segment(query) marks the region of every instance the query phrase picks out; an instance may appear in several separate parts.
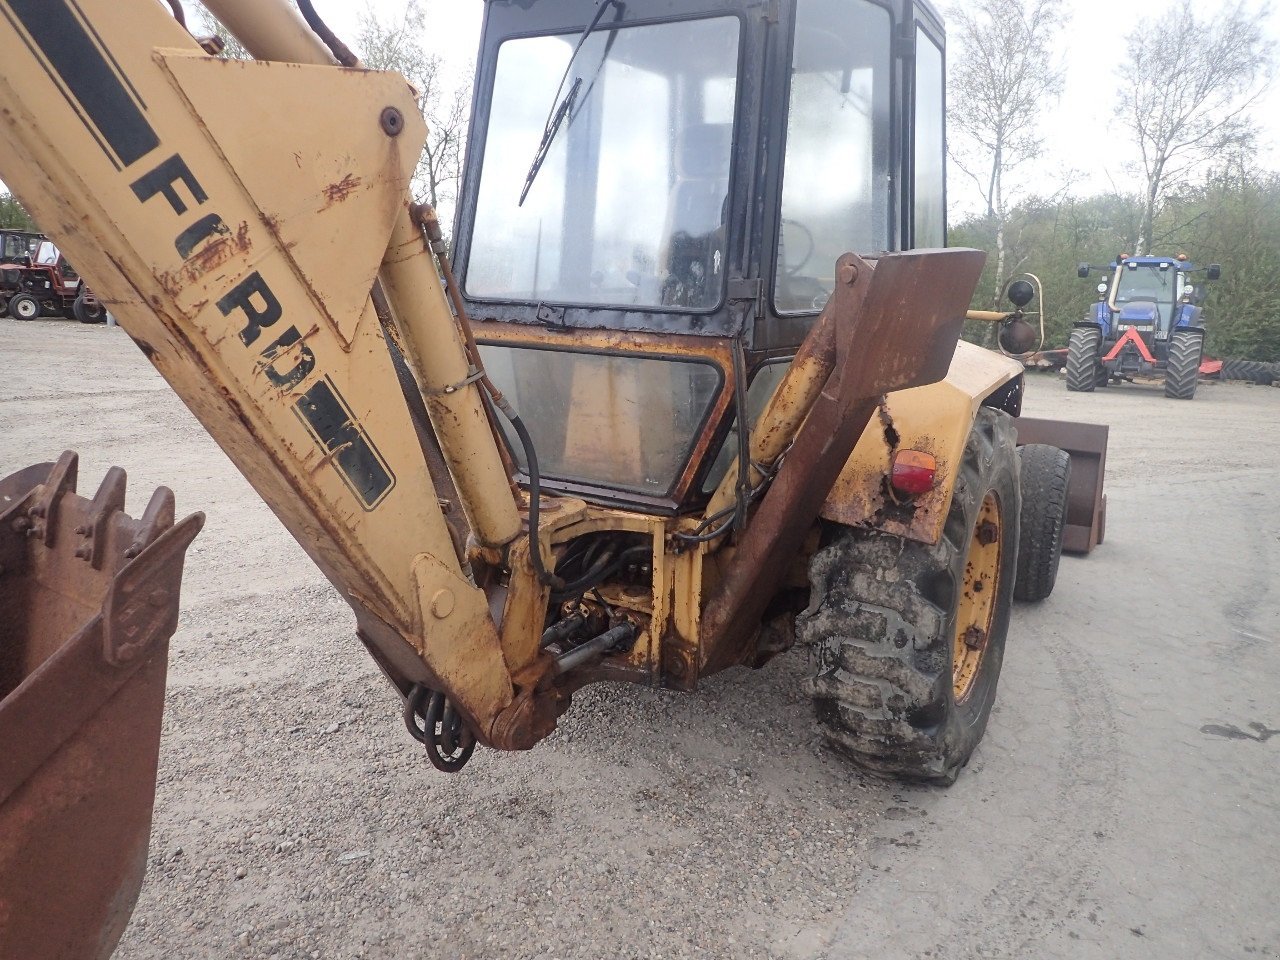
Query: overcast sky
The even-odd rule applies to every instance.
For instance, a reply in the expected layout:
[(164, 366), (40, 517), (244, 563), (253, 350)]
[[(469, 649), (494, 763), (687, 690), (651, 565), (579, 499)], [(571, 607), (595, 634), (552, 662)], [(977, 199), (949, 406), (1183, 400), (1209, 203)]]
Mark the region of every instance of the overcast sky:
[[(1076, 194), (1086, 194), (1111, 188), (1133, 189), (1128, 166), (1135, 157), (1120, 128), (1111, 121), (1120, 84), (1111, 66), (1124, 56), (1124, 37), (1135, 20), (1160, 9), (1160, 4), (1118, 4), (1113, 0), (1062, 0), (1062, 10), (1071, 18), (1061, 36), (1059, 53), (1066, 72), (1061, 102), (1046, 110), (1041, 127), (1046, 147), (1044, 160), (1016, 174), (1013, 187), (1033, 192), (1052, 193), (1070, 176)], [(423, 44), (445, 57), (459, 77), (476, 57), (483, 0), (427, 0), (429, 30)], [(1269, 169), (1280, 169), (1280, 83), (1276, 83), (1256, 113), (1264, 132), (1259, 164)], [(338, 35), (353, 43), (364, 4), (345, 0), (315, 0), (317, 9)], [(952, 167), (949, 178), (952, 223), (977, 209), (980, 201), (970, 180)], [(386, 17), (403, 10), (404, 0), (368, 0), (367, 7)], [(1208, 14), (1225, 8), (1230, 0), (1199, 0), (1198, 8)], [(1268, 17), (1267, 33), (1280, 45), (1280, 17), (1273, 13)], [(952, 46), (947, 53), (952, 60), (964, 56), (964, 51)]]
[[(1066, 73), (1061, 101), (1046, 111), (1041, 128), (1046, 147), (1043, 161), (1016, 173), (1013, 186), (1032, 192), (1053, 193), (1070, 176), (1076, 194), (1134, 187), (1129, 167), (1135, 157), (1119, 127), (1111, 122), (1120, 84), (1111, 66), (1124, 56), (1124, 38), (1136, 20), (1160, 9), (1160, 4), (1118, 4), (1113, 0), (1063, 0), (1061, 7), (1070, 20), (1060, 36), (1058, 53)], [(445, 57), (459, 74), (473, 61), (478, 44), (483, 0), (427, 0), (429, 31), (424, 42)], [(1259, 160), (1265, 168), (1280, 169), (1280, 86), (1278, 82), (1256, 112), (1265, 136)], [(363, 3), (316, 0), (317, 8), (340, 36), (355, 38)], [(971, 181), (954, 167), (948, 172), (952, 222), (980, 208), (981, 201)], [(403, 0), (369, 0), (367, 7), (388, 17), (403, 9)], [(1230, 0), (1199, 0), (1198, 9), (1209, 14), (1225, 8)], [(1273, 13), (1268, 17), (1268, 34), (1280, 45), (1280, 17)], [(947, 53), (952, 60), (964, 56), (964, 51), (953, 46)]]

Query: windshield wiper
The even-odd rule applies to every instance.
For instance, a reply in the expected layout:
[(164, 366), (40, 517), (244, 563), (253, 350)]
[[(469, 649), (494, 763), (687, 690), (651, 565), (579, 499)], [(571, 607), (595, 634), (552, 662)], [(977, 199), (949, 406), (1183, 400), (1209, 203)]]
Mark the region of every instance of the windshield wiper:
[(517, 206), (522, 206), (539, 172), (560, 129), (571, 112), (583, 82), (581, 77), (577, 78), (563, 98), (559, 96), (572, 69), (575, 61), (585, 42), (599, 24), (609, 6), (617, 6), (620, 13), (623, 8), (622, 0), (603, 0), (592, 19), (581, 34), (573, 50), (557, 87), (554, 104), (548, 116), (541, 141), (530, 166)]
[(540, 144), (527, 174), (517, 206), (522, 206), (534, 182), (565, 119), (571, 111), (583, 82), (579, 76), (574, 82), (565, 96), (554, 109), (543, 134)]

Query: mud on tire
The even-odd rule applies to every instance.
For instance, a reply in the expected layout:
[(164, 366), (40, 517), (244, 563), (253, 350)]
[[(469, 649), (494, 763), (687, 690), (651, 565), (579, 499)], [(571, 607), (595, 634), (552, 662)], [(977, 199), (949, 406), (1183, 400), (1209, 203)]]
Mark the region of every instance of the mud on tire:
[[(828, 542), (814, 557), (810, 568), (811, 594), (809, 606), (797, 619), (798, 638), (815, 651), (820, 672), (808, 685), (825, 741), (860, 765), (885, 776), (952, 784), (982, 737), (994, 701), (1008, 627), (1016, 573), (1020, 502), (1018, 458), (1013, 420), (1004, 412), (982, 407), (967, 444), (941, 541), (930, 546), (867, 530), (835, 527)], [(980, 512), (990, 492), (999, 504), (998, 570), (985, 646), (966, 694), (957, 702), (953, 672), (965, 577)]]

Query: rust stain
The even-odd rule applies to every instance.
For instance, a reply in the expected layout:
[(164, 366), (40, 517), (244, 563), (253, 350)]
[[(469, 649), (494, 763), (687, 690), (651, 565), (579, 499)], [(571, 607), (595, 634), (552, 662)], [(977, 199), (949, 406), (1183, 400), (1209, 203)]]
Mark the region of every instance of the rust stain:
[(235, 257), (249, 252), (252, 246), (249, 236), (249, 224), (242, 221), (233, 235), (229, 230), (204, 245), (196, 252), (176, 271), (163, 271), (157, 275), (157, 279), (167, 294), (176, 301), (184, 290)]
[(885, 441), (891, 455), (895, 452), (901, 440), (901, 436), (895, 426), (887, 405), (887, 399), (885, 395), (881, 395), (878, 402), (877, 411), (879, 420), (883, 428)]
[(76, 454), (67, 452), (54, 468), (27, 469), (0, 482), (32, 508), (43, 503), (42, 519), (52, 537), (29, 536), (7, 527), (3, 537), (7, 556), (33, 572), (9, 589), (4, 605), (28, 612), (16, 618), (4, 641), (13, 654), (0, 667), (0, 741), (5, 749), (0, 778), (0, 950), (4, 957), (109, 956), (123, 933), (143, 878), (154, 797), (168, 642), (177, 621), (184, 553), (204, 519), (196, 514), (175, 527), (173, 495), (161, 488), (137, 521), (123, 513), (126, 474), (114, 467), (92, 501), (75, 494)]
[(349, 173), (338, 182), (330, 184), (322, 190), (327, 200), (321, 210), (327, 209), (337, 203), (345, 201), (360, 185), (362, 181), (360, 177), (355, 176)]

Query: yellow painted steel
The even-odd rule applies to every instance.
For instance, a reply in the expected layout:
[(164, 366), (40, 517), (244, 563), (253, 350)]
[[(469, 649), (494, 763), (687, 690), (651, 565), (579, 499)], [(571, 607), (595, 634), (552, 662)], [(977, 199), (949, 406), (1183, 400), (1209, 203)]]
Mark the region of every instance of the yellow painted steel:
[[(75, 70), (95, 69), (118, 101), (110, 111), (85, 106), (71, 70), (0, 0), (8, 19), (0, 34), (0, 175), (69, 257), (143, 351), (331, 580), (361, 609), (401, 637), (406, 650), (381, 648), (410, 678), (445, 686), (482, 735), (512, 697), (511, 677), (482, 593), (462, 575), (376, 315), (368, 303), (369, 287), (395, 226), (406, 220), (405, 196), (425, 135), (411, 91), (399, 75), (283, 63), (228, 63), (209, 57), (155, 0), (78, 0), (67, 28), (87, 36), (88, 50)], [(379, 115), (388, 106), (400, 111), (405, 125), (397, 137), (384, 132)], [(514, 503), (500, 472), (496, 478), (515, 518)], [(438, 602), (442, 590), (455, 594), (452, 605)], [(256, 3), (260, 13), (283, 3)], [(435, 319), (453, 327), (446, 310)]]
[[(521, 526), (505, 468), (485, 413), (479, 385), (465, 383), (471, 372), (460, 336), (429, 249), (420, 230), (409, 217), (407, 193), (402, 193), (404, 208), (395, 220), (380, 273), (407, 362), (415, 375), (474, 536), (484, 545), (498, 546), (512, 541), (520, 532)], [(303, 64), (332, 64), (334, 58), (293, 7), (281, 0), (214, 0), (206, 5), (257, 59)]]
[[(939, 539), (949, 506), (958, 468), (981, 401), (1023, 373), (1023, 364), (961, 340), (945, 379), (938, 383), (889, 394), (882, 405), (881, 416), (871, 421), (823, 505), (822, 518), (851, 526), (871, 524), (884, 532), (931, 544)], [(884, 482), (896, 449), (915, 449), (935, 456), (939, 465), (933, 490), (911, 500), (909, 506), (897, 506), (886, 498)]]
[(258, 59), (321, 65), (335, 64), (336, 60), (306, 23), (295, 7), (279, 0), (201, 0), (202, 4), (242, 43), (251, 55)]
[[(755, 424), (751, 425), (749, 458), (752, 464), (771, 466), (786, 449), (816, 401), (833, 368), (835, 355), (834, 349), (827, 353), (802, 351), (791, 364)], [(739, 473), (738, 459), (734, 458), (725, 476), (719, 485), (704, 512), (705, 516), (711, 517), (729, 508), (736, 501)], [(762, 478), (751, 476), (753, 487)]]
[(953, 695), (957, 704), (965, 701), (972, 691), (989, 643), (989, 636), (1002, 586), (1000, 581), (1003, 523), (1003, 505), (992, 490), (984, 497), (974, 530), (971, 535), (953, 634), (953, 659), (952, 663)]

